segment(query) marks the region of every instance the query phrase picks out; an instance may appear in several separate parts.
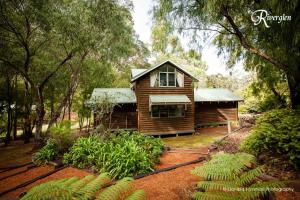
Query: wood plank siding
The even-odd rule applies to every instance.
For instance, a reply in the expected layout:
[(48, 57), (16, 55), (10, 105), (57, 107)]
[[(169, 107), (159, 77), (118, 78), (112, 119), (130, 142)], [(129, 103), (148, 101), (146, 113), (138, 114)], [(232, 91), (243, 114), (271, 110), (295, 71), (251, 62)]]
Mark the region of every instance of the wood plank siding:
[(196, 102), (195, 105), (195, 123), (197, 126), (199, 125), (216, 122), (237, 121), (238, 119), (238, 102)]
[[(137, 119), (136, 104), (123, 104), (116, 106), (114, 109), (111, 120), (111, 129), (137, 129)], [(105, 120), (102, 120), (98, 118), (96, 118), (95, 123), (95, 125), (99, 125), (101, 122), (105, 127), (109, 127), (109, 117), (105, 117)]]
[[(154, 135), (159, 134), (170, 134), (175, 133), (194, 132), (194, 92), (192, 84), (193, 80), (192, 78), (185, 74), (184, 75), (184, 87), (150, 87), (150, 74), (147, 74), (137, 80), (135, 89), (136, 91), (137, 102), (138, 114), (138, 130), (143, 133), (148, 134)], [(187, 95), (191, 102), (187, 107), (184, 117), (172, 118), (152, 118), (149, 109), (149, 95), (167, 95), (165, 94)]]

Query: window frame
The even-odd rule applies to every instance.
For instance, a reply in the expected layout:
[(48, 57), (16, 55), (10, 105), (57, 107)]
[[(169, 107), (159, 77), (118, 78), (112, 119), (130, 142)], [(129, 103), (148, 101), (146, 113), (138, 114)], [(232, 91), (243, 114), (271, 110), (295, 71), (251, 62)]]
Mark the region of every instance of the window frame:
[[(162, 106), (171, 107), (169, 106), (174, 106), (174, 105), (152, 105), (151, 108), (151, 113), (150, 111), (151, 118), (157, 119), (158, 118), (163, 118), (167, 119), (166, 118), (170, 119), (175, 118), (184, 118), (186, 115), (185, 105), (182, 109), (182, 111), (183, 115), (179, 116), (170, 116), (170, 108), (168, 108), (167, 115), (169, 116), (165, 117), (161, 117), (160, 111), (160, 107)], [(153, 114), (152, 109), (153, 109), (152, 107), (154, 106), (158, 106), (158, 117), (154, 117)], [(175, 106), (179, 106), (180, 105), (176, 105)], [(178, 107), (177, 108), (178, 110)]]
[[(160, 71), (159, 69), (159, 87), (171, 88), (176, 87), (177, 87), (176, 84), (176, 79), (177, 79), (176, 75), (177, 69), (174, 67), (171, 68), (174, 68), (174, 71), (169, 71), (169, 67), (170, 67), (172, 66), (165, 66), (167, 67), (167, 71)], [(166, 74), (166, 83), (168, 84), (164, 85), (161, 85), (161, 75), (162, 73)], [(174, 85), (169, 85), (169, 74), (174, 74)]]

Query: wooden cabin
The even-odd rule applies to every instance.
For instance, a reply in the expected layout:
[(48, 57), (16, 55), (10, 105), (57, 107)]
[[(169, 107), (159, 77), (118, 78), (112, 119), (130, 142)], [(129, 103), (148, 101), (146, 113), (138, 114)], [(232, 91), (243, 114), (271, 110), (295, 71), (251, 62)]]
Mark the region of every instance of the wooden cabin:
[[(176, 134), (185, 133), (193, 133), (197, 127), (213, 124), (227, 123), (227, 121), (236, 122), (238, 119), (238, 102), (243, 100), (227, 89), (217, 88), (193, 88), (198, 79), (181, 67), (170, 61), (166, 61), (148, 69), (132, 69), (131, 88), (95, 88), (90, 101), (100, 98), (104, 95), (110, 96), (118, 104), (115, 108), (110, 119), (110, 127), (113, 129), (122, 129), (137, 130), (145, 134), (150, 135)], [(108, 122), (107, 119), (100, 120), (95, 114), (95, 126), (101, 123), (107, 126)]]

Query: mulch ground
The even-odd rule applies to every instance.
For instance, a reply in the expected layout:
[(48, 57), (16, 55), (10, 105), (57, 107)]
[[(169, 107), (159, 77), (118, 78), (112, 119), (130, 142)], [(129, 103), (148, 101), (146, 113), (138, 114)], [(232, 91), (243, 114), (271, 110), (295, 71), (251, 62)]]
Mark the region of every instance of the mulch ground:
[[(147, 195), (147, 199), (152, 200), (180, 200), (191, 199), (191, 196), (194, 191), (195, 186), (200, 179), (196, 176), (191, 174), (191, 170), (198, 166), (199, 166), (203, 163), (198, 163), (196, 164), (188, 165), (186, 166), (177, 168), (177, 169), (161, 173), (145, 177), (134, 181), (133, 185), (135, 189), (144, 189)], [(172, 153), (165, 152), (162, 156), (160, 160), (160, 164), (156, 166), (156, 169), (160, 169), (172, 166), (178, 164), (195, 160), (203, 154), (192, 154), (184, 152)], [(203, 148), (203, 153), (207, 153), (207, 148)]]
[[(0, 198), (1, 199), (16, 199), (22, 193), (27, 191), (34, 186), (39, 185), (39, 184), (53, 180), (59, 179), (68, 178), (75, 176), (82, 178), (83, 177), (91, 174), (87, 172), (86, 171), (71, 167), (68, 167), (51, 175), (45, 178), (39, 180), (25, 187), (16, 190), (12, 192), (8, 193)], [(51, 171), (53, 170), (53, 166), (45, 166), (43, 167), (39, 167), (32, 170), (28, 173), (25, 176), (25, 174), (20, 177), (12, 177), (5, 181), (1, 181), (0, 184), (1, 191), (5, 190), (6, 189), (2, 189), (2, 185), (5, 185), (6, 188), (11, 188), (16, 185), (21, 184), (21, 183), (32, 179), (38, 176)]]
[[(135, 189), (145, 189), (147, 195), (147, 199), (165, 199), (163, 200), (189, 199), (192, 191), (195, 185), (199, 179), (189, 172), (201, 163), (178, 168), (174, 170), (150, 176), (136, 180), (132, 183)], [(68, 167), (47, 177), (39, 180), (25, 187), (18, 189), (3, 196), (0, 199), (16, 199), (22, 193), (27, 191), (34, 186), (48, 181), (76, 176), (79, 177), (83, 177), (90, 174), (86, 171), (71, 167)], [(51, 171), (55, 168), (51, 166), (44, 166), (31, 169), (26, 172), (0, 181), (0, 192), (2, 192), (17, 185), (43, 174)], [(161, 162), (156, 167), (156, 169), (162, 169), (173, 165), (195, 160), (202, 154), (190, 154), (185, 152), (171, 153), (165, 152), (161, 158)], [(15, 169), (4, 173), (0, 175), (3, 177), (17, 172), (26, 169), (26, 166), (21, 168)]]
[[(147, 194), (147, 199), (156, 200), (156, 199), (163, 200), (180, 200), (191, 199), (191, 196), (194, 191), (195, 186), (200, 179), (196, 176), (191, 174), (192, 169), (203, 164), (203, 162), (194, 164), (177, 168), (177, 169), (149, 176), (133, 181), (133, 187), (136, 189), (144, 189)], [(160, 163), (154, 168), (160, 169), (195, 160), (204, 154), (207, 154), (209, 145), (200, 148), (188, 149), (172, 149), (171, 152), (164, 152), (160, 159)], [(0, 199), (15, 199), (22, 193), (27, 191), (34, 186), (47, 181), (71, 177), (75, 176), (79, 177), (83, 177), (90, 174), (89, 172), (72, 167), (68, 167), (47, 177), (39, 180), (25, 187), (16, 190), (0, 197)], [(26, 172), (0, 181), (0, 192), (6, 190), (24, 182), (51, 171), (55, 168), (51, 166), (44, 166), (42, 167), (38, 167), (31, 169)], [(8, 172), (0, 173), (0, 178), (26, 169), (26, 166), (21, 168), (15, 169)], [(220, 129), (226, 129), (223, 127), (221, 128), (212, 128), (208, 131), (220, 131)], [(6, 151), (5, 155), (7, 155), (5, 159), (11, 164)], [(23, 154), (27, 159), (31, 158), (31, 155)], [(25, 160), (18, 162), (18, 164), (24, 163)]]

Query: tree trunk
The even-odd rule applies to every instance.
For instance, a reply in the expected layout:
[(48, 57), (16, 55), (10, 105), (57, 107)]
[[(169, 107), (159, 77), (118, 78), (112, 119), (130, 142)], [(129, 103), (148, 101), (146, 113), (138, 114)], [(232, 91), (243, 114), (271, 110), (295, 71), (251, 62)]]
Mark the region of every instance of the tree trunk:
[(273, 93), (275, 97), (280, 105), (280, 108), (285, 108), (286, 106), (286, 100), (282, 97), (283, 96), (279, 94), (279, 91), (278, 93), (273, 85), (272, 85), (268, 87), (270, 88), (270, 89)]
[(29, 143), (31, 135), (32, 135), (31, 128), (31, 111), (30, 94), (28, 81), (25, 80), (24, 82), (25, 86), (24, 104), (24, 131), (23, 133), (24, 143)]
[(67, 93), (64, 98), (61, 102), (56, 111), (53, 115), (53, 116), (50, 120), (48, 125), (47, 132), (48, 133), (50, 129), (57, 120), (59, 117), (63, 108), (65, 107), (69, 99), (74, 93), (76, 89), (77, 85), (77, 81), (82, 64), (87, 54), (87, 52), (85, 52), (82, 56), (80, 61), (77, 67), (76, 68), (73, 72), (71, 76), (71, 82), (68, 89)]
[[(256, 55), (260, 57), (268, 62), (272, 64), (279, 69), (283, 71), (287, 74), (288, 83), (290, 92), (290, 96), (291, 104), (292, 108), (294, 109), (300, 106), (300, 78), (299, 76), (300, 72), (299, 67), (292, 71), (290, 71), (291, 67), (285, 64), (280, 61), (257, 48), (254, 47), (247, 39), (240, 30), (237, 25), (229, 14), (228, 9), (225, 5), (221, 5), (221, 9), (220, 11), (222, 15), (226, 18), (232, 28), (234, 32), (230, 33), (233, 34), (239, 39), (241, 45), (247, 50), (251, 53)], [(299, 9), (300, 8), (300, 4), (298, 4), (297, 9)]]
[(44, 105), (44, 100), (42, 88), (38, 87), (39, 88), (36, 88), (37, 101), (36, 112), (36, 125), (35, 140), (36, 145), (40, 145), (42, 141), (42, 130), (43, 122), (45, 114)]
[(68, 103), (68, 119), (70, 122), (71, 118), (71, 105), (72, 107), (71, 102), (71, 98), (72, 94), (69, 98)]
[(298, 108), (300, 107), (300, 79), (299, 74), (294, 74), (294, 76), (291, 76), (287, 75), (288, 82), (290, 93), (291, 105), (293, 109)]
[(11, 103), (12, 102), (11, 97), (11, 81), (9, 76), (8, 73), (6, 78), (7, 86), (7, 126), (5, 142), (5, 146), (7, 146), (10, 142), (11, 136), (12, 120), (11, 122), (12, 118), (12, 114)]
[(17, 80), (17, 76), (15, 76), (15, 102), (14, 112), (13, 127), (13, 140), (16, 140), (17, 138), (17, 131), (18, 115), (18, 98), (17, 83), (18, 85)]

